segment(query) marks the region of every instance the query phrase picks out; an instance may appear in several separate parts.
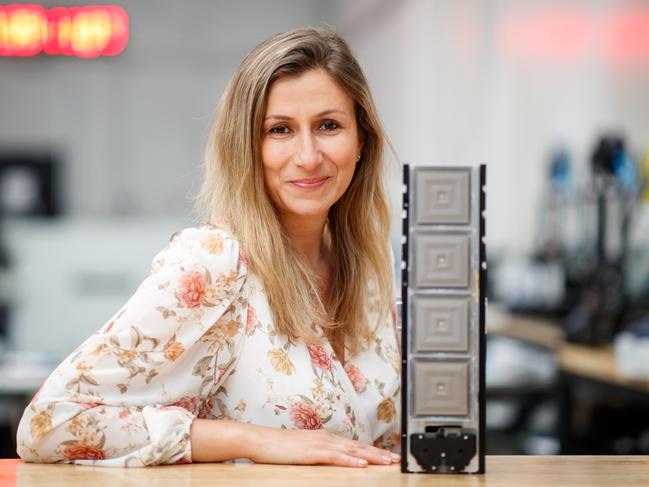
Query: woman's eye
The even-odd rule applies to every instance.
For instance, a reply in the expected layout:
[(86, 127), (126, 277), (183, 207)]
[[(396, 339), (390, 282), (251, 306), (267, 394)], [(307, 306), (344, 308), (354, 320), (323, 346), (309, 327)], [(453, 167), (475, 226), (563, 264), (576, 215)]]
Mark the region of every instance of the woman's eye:
[(336, 121), (331, 120), (329, 120), (322, 123), (321, 126), (323, 129), (328, 131), (337, 129), (339, 126)]
[(269, 132), (275, 134), (284, 134), (288, 133), (288, 127), (286, 126), (275, 126), (270, 129)]

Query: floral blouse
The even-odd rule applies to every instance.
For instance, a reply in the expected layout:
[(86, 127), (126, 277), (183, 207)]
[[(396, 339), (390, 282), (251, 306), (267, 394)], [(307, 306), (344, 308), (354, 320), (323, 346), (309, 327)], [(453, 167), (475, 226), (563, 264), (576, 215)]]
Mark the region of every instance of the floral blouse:
[[(390, 321), (378, 327), (367, 348), (342, 365), (325, 339), (320, 346), (292, 341), (276, 333), (263, 283), (250, 271), (239, 244), (226, 227), (207, 225), (197, 228), (187, 228), (173, 235), (169, 246), (154, 257), (150, 273), (126, 304), (98, 331), (79, 346), (51, 374), (25, 410), (17, 432), (17, 452), (23, 460), (31, 462), (55, 462), (124, 467), (191, 462), (190, 426), (195, 418), (225, 419), (280, 428), (326, 429), (339, 435), (396, 451), (399, 440), (400, 353), (394, 326)], [(366, 311), (371, 318), (376, 312), (375, 305)]]

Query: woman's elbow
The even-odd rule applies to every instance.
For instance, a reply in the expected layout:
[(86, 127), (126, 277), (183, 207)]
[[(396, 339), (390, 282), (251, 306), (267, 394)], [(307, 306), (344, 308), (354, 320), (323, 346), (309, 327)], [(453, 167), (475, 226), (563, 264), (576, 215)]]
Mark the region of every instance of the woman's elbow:
[(35, 462), (39, 463), (46, 462), (48, 457), (50, 457), (52, 452), (45, 451), (47, 448), (47, 442), (42, 438), (36, 438), (30, 434), (29, 430), (23, 426), (22, 420), (17, 432), (16, 441), (16, 452), (21, 459), (26, 462)]
[(35, 411), (31, 403), (24, 412), (17, 429), (16, 440), (16, 451), (20, 458), (25, 462), (48, 463), (58, 462), (65, 460), (57, 450), (60, 450), (58, 442), (56, 440), (56, 431), (63, 427), (63, 425), (54, 426), (50, 407), (42, 408), (40, 412)]

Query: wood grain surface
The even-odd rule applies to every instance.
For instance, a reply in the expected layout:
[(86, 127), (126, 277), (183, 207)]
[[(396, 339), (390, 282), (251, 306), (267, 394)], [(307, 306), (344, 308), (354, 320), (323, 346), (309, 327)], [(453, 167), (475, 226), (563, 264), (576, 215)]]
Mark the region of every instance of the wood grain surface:
[(639, 456), (487, 456), (487, 473), (483, 475), (456, 474), (452, 475), (424, 474), (402, 474), (397, 466), (376, 466), (358, 469), (320, 466), (313, 467), (240, 464), (199, 464), (151, 467), (134, 469), (76, 466), (72, 465), (47, 465), (22, 463), (18, 460), (0, 460), (0, 485), (65, 487), (170, 486), (176, 487), (195, 486), (225, 486), (229, 485), (271, 487), (287, 486), (328, 487), (363, 486), (478, 486), (501, 487), (507, 486), (582, 487), (615, 486), (634, 487), (649, 487), (649, 457)]

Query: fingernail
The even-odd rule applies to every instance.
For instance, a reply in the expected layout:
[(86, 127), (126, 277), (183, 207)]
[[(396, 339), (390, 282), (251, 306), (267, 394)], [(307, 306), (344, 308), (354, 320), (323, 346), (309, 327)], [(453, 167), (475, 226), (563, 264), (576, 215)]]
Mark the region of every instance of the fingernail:
[(383, 462), (388, 464), (392, 463), (392, 459), (388, 456), (383, 456), (382, 459), (383, 457)]
[(364, 459), (357, 459), (357, 464), (362, 465), (367, 465), (367, 461)]
[(400, 460), (400, 455), (395, 453), (391, 453), (391, 455), (392, 459), (396, 461)]

